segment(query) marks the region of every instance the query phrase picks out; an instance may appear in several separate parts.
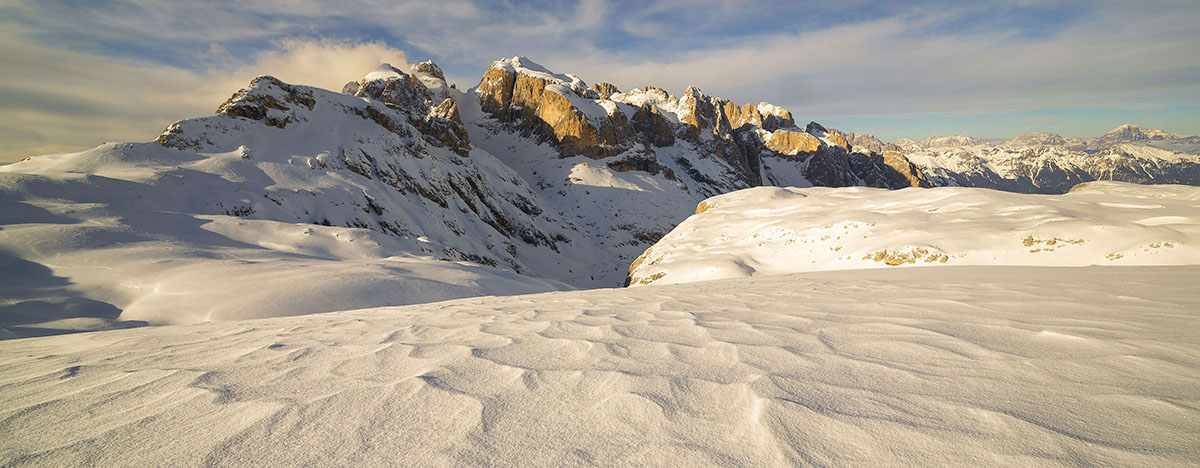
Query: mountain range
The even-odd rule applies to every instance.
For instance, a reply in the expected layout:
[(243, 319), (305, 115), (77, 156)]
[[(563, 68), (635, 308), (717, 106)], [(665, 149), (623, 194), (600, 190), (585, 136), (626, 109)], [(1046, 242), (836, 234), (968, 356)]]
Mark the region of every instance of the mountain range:
[(489, 294), (622, 285), (631, 262), (713, 196), (755, 186), (900, 188), (947, 186), (982, 187), (1029, 193), (1063, 193), (1078, 183), (1099, 180), (1200, 185), (1200, 139), (1127, 125), (1088, 141), (1047, 134), (1028, 135), (994, 145), (959, 135), (885, 143), (873, 136), (797, 122), (790, 111), (765, 102), (740, 104), (689, 87), (677, 95), (653, 86), (623, 91), (606, 82), (589, 85), (575, 75), (556, 73), (522, 56), (495, 61), (476, 86), (463, 91), (448, 83), (437, 64), (383, 65), (337, 92), (260, 76), (219, 106), (214, 115), (175, 122), (151, 143), (109, 143), (78, 153), (33, 157), (0, 169), (4, 262), (55, 287), (13, 289), (20, 325), (86, 318), (96, 323), (71, 322), (70, 327), (118, 326), (118, 322), (183, 323), (214, 319), (215, 301), (191, 301), (195, 310), (162, 312), (173, 288), (206, 297), (258, 293), (249, 285), (264, 263), (284, 261), (293, 267), (271, 270), (280, 282), (295, 282), (301, 291), (281, 309), (275, 296), (240, 302), (234, 317), (295, 314)]

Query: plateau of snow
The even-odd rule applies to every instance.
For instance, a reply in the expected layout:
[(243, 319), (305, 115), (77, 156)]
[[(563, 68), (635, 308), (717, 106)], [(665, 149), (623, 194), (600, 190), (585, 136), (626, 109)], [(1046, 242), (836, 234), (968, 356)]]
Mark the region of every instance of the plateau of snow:
[(1200, 265), (1200, 187), (1091, 182), (1062, 195), (1022, 194), (975, 188), (948, 187), (891, 191), (861, 187), (832, 189), (823, 187), (805, 188), (758, 187), (706, 199), (691, 216), (644, 253), (631, 267), (631, 284), (674, 283), (779, 273), (919, 265), (1025, 265), (1058, 266), (1112, 265)]
[(969, 266), (804, 273), (684, 284), (467, 299), (438, 303), (243, 321), (129, 329), (2, 341), (0, 352), (0, 466), (655, 466), (1195, 466), (1200, 460), (1200, 296), (1194, 291), (1200, 267), (973, 267)]

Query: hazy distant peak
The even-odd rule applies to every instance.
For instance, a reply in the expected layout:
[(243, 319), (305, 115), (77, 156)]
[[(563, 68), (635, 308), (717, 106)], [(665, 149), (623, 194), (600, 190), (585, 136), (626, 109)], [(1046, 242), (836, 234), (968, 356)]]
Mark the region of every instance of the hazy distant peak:
[(1016, 146), (1020, 147), (1031, 146), (1063, 146), (1068, 144), (1067, 140), (1055, 133), (1047, 132), (1037, 132), (1019, 136), (1003, 142), (999, 146)]
[(923, 148), (973, 146), (981, 144), (981, 142), (974, 138), (969, 136), (959, 135), (954, 135), (944, 136), (934, 135), (917, 143)]

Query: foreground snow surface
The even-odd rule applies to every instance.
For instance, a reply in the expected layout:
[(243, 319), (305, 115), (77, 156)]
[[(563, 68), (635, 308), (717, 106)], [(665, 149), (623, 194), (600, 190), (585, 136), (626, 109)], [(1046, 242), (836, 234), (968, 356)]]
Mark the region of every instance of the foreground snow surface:
[(630, 272), (631, 284), (664, 284), (769, 274), (849, 269), (930, 265), (1022, 265), (1057, 266), (1116, 265), (1200, 265), (1200, 187), (1173, 185), (1142, 185), (1114, 182), (1093, 182), (1076, 186), (1070, 193), (1059, 195), (1017, 194), (986, 189), (949, 187), (892, 191), (860, 187), (840, 189), (757, 187), (705, 199), (694, 214), (671, 231), (634, 262)]
[(448, 302), (258, 320), (119, 330), (0, 341), (0, 466), (419, 466), (456, 465), (533, 466), (616, 465), (681, 466), (1195, 466), (1200, 460), (1200, 298), (1195, 289), (1200, 267), (957, 267), (821, 272), (615, 290), (595, 290), (465, 299)]

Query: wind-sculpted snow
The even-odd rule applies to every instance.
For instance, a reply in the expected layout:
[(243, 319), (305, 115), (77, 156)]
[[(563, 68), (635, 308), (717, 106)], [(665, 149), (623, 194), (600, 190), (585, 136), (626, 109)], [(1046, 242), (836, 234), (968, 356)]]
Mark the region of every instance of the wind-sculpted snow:
[(11, 466), (951, 466), (1194, 466), (1200, 462), (1200, 301), (1194, 289), (1200, 267), (1041, 268), (961, 267), (800, 274), (691, 284), (490, 298), (251, 321), (143, 328), (0, 342), (0, 465)]
[(753, 188), (703, 200), (696, 212), (632, 262), (629, 284), (674, 283), (778, 273), (918, 265), (1040, 265), (1047, 266), (1200, 264), (1200, 187), (1166, 185), (1148, 186), (1111, 182), (1094, 182), (1079, 186), (1065, 195), (1032, 195), (971, 188), (906, 189), (897, 191), (862, 188)]

